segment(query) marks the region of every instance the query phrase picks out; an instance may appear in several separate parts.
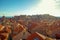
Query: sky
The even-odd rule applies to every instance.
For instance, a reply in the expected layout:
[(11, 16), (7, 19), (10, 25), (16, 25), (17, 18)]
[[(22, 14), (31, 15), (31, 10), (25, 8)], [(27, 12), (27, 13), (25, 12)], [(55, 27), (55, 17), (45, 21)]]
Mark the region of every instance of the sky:
[(0, 16), (10, 16), (23, 15), (36, 15), (45, 14), (49, 14), (55, 16), (59, 16), (60, 18), (60, 0), (0, 0)]

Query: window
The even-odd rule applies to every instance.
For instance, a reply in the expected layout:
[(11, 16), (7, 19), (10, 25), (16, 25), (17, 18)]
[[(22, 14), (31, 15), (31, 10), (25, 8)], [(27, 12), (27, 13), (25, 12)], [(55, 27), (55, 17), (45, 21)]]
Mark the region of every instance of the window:
[(39, 38), (35, 38), (32, 40), (39, 40)]

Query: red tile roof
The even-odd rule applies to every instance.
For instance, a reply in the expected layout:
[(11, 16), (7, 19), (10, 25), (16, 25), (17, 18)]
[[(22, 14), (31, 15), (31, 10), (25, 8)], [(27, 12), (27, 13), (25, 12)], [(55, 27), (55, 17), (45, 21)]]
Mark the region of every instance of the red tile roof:
[(43, 36), (39, 35), (40, 34), (36, 32), (32, 34), (26, 39), (28, 40), (32, 40), (36, 39), (40, 40), (44, 40)]
[(8, 33), (1, 33), (0, 35), (0, 39), (3, 40), (7, 40), (9, 35)]
[(18, 24), (16, 28), (15, 26), (12, 36), (14, 37), (15, 36), (24, 30), (24, 27), (22, 25)]
[(0, 23), (0, 31), (3, 30), (4, 26), (3, 27)]
[(57, 39), (60, 39), (60, 34), (55, 34)]

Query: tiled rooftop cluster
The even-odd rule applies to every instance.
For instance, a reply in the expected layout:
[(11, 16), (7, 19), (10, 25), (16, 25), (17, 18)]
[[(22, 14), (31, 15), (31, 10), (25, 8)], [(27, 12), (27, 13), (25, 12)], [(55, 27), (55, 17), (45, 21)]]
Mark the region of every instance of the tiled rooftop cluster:
[(19, 16), (15, 16), (11, 18), (6, 18), (4, 15), (1, 19), (0, 17), (0, 40), (58, 40), (59, 39), (60, 40), (60, 19), (58, 18), (52, 17), (54, 16), (51, 17), (50, 15), (49, 19), (47, 15), (47, 18), (44, 14), (44, 16), (38, 15), (30, 16), (23, 15)]

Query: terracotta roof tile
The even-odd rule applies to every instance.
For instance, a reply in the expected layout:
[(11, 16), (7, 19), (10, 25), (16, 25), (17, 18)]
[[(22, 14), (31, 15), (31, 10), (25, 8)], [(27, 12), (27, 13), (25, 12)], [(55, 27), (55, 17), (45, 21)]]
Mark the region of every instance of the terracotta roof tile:
[(4, 26), (3, 27), (0, 23), (0, 31), (3, 30)]
[(38, 33), (36, 32), (32, 34), (26, 39), (29, 40), (35, 40), (33, 39), (43, 40), (46, 38), (44, 37)]

